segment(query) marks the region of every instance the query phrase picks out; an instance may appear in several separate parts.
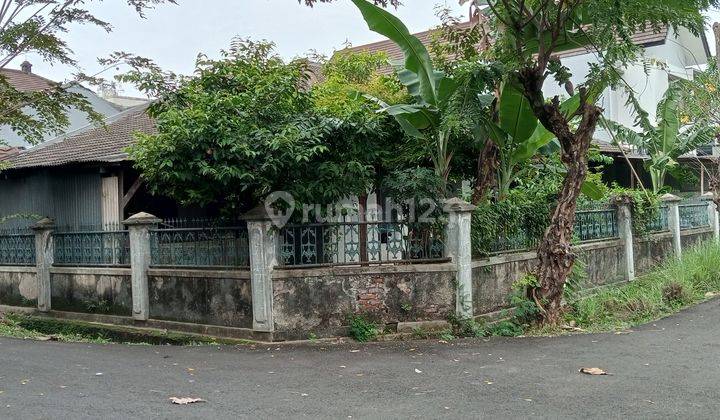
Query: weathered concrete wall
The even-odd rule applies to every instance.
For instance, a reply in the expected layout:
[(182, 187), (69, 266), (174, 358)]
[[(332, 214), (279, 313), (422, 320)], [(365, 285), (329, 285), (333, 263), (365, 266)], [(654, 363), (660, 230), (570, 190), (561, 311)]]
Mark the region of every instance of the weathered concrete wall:
[(273, 303), (275, 328), (287, 338), (306, 338), (309, 333), (320, 335), (330, 335), (342, 330), (350, 314), (365, 314), (376, 321), (388, 324), (406, 321), (445, 320), (455, 311), (455, 273), (453, 264), (439, 264), (375, 267), (344, 267), (309, 269), (277, 270), (273, 273)]
[(37, 288), (36, 271), (34, 267), (0, 267), (0, 304), (11, 306), (32, 307), (37, 307)]
[(672, 235), (670, 232), (666, 232), (649, 235), (645, 237), (635, 238), (634, 243), (635, 268), (638, 275), (647, 273), (657, 267), (669, 258), (673, 256), (674, 252), (673, 250)]
[(681, 241), (684, 252), (700, 244), (705, 241), (712, 239), (713, 235), (712, 229), (708, 228), (699, 228), (701, 229), (696, 229), (681, 231)]
[[(475, 316), (492, 312), (508, 307), (513, 283), (534, 270), (537, 258), (535, 251), (519, 253), (500, 255), (484, 259), (473, 261), (473, 299)], [(623, 246), (619, 240), (606, 241), (583, 244), (575, 248), (581, 260), (585, 262), (587, 277), (582, 287), (593, 287), (616, 282), (624, 280), (623, 261)]]
[(233, 327), (252, 328), (252, 303), (249, 271), (179, 270), (149, 269), (149, 280), (150, 318), (155, 319)]
[(51, 304), (53, 310), (88, 313), (110, 314), (115, 315), (130, 316), (132, 309), (132, 298), (130, 274), (129, 269), (119, 268), (67, 268), (53, 267), (51, 271)]
[(580, 287), (590, 288), (622, 281), (626, 280), (624, 270), (624, 250), (622, 242), (618, 240), (611, 240), (584, 244), (580, 245), (575, 248), (580, 260), (585, 264), (585, 269), (587, 276), (585, 283)]

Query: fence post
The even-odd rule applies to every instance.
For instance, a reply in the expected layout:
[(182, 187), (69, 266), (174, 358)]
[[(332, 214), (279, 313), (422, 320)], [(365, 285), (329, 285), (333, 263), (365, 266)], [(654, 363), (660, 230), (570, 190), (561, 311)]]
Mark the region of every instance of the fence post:
[(718, 210), (717, 206), (714, 201), (714, 192), (707, 192), (702, 196), (704, 200), (708, 200), (709, 223), (713, 230), (713, 238), (716, 243), (720, 243), (720, 218), (718, 214)]
[(452, 198), (444, 202), (444, 209), (448, 214), (448, 223), (446, 227), (445, 244), (445, 256), (451, 258), (456, 267), (457, 272), (456, 277), (456, 316), (463, 318), (471, 318), (474, 314), (472, 291), (472, 277), (471, 228), (471, 216), (476, 207), (458, 198)]
[(273, 288), (272, 273), (277, 263), (277, 242), (278, 234), (273, 228), (271, 218), (268, 214), (264, 205), (259, 205), (242, 216), (247, 221), (251, 280), (253, 319), (253, 330), (265, 332), (274, 332), (273, 307)]
[(43, 218), (32, 226), (35, 236), (36, 267), (37, 271), (36, 277), (37, 281), (37, 305), (39, 311), (46, 312), (51, 310), (51, 285), (50, 270), (54, 261), (54, 245), (52, 233), (55, 227), (54, 220), (47, 218)]
[(618, 232), (624, 246), (625, 262), (625, 276), (628, 282), (635, 279), (634, 254), (634, 242), (632, 224), (632, 218), (631, 203), (628, 197), (621, 196), (614, 199), (617, 208), (618, 220)]
[(132, 297), (133, 305), (133, 319), (141, 321), (146, 321), (149, 317), (149, 304), (148, 271), (151, 261), (150, 229), (156, 226), (162, 220), (148, 213), (140, 212), (123, 221), (123, 224), (128, 227), (129, 233), (131, 264)]
[(681, 234), (680, 223), (679, 204), (682, 200), (678, 197), (669, 193), (664, 195), (660, 198), (668, 207), (668, 224), (670, 231), (672, 234), (673, 249), (676, 257), (681, 259), (682, 255)]

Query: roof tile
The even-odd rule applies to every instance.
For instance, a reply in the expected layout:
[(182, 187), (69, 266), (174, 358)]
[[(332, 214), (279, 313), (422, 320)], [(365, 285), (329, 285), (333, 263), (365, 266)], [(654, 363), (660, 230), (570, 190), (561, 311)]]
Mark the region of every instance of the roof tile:
[(130, 109), (105, 120), (105, 127), (89, 126), (62, 136), (21, 152), (9, 159), (10, 170), (15, 169), (38, 167), (52, 167), (75, 163), (104, 162), (119, 162), (127, 159), (127, 155), (124, 150), (135, 141), (134, 134), (138, 132), (147, 133), (156, 133), (156, 128), (154, 122), (146, 113), (147, 105), (142, 105)]

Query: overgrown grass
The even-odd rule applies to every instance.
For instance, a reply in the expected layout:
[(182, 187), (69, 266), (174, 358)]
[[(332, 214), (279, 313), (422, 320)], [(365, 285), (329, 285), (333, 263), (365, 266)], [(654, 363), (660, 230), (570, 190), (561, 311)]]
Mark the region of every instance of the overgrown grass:
[(592, 294), (575, 298), (569, 302), (569, 310), (565, 315), (566, 322), (573, 323), (578, 327), (590, 331), (603, 331), (627, 328), (661, 318), (676, 312), (687, 306), (707, 299), (708, 293), (720, 292), (720, 246), (713, 243), (706, 243), (684, 253), (682, 260), (672, 259), (665, 262), (660, 268), (633, 281), (622, 285), (609, 287)]

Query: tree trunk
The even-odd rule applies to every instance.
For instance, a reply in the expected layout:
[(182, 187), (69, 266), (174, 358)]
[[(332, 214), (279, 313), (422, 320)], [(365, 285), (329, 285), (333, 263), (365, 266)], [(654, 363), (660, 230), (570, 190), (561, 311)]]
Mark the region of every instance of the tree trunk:
[(550, 224), (537, 250), (539, 261), (537, 271), (538, 287), (530, 291), (533, 298), (540, 308), (543, 323), (554, 325), (560, 320), (562, 299), (565, 283), (572, 270), (576, 257), (571, 248), (577, 199), (580, 194), (581, 187), (587, 175), (587, 149), (578, 148), (577, 153), (571, 153), (579, 158), (573, 161), (568, 158), (569, 154), (563, 151), (563, 161), (568, 170), (559, 193), (558, 202), (551, 215)]
[(588, 172), (588, 154), (597, 123), (602, 113), (602, 109), (590, 102), (586, 88), (580, 89), (580, 108), (573, 114), (582, 117), (574, 133), (567, 116), (561, 111), (559, 98), (555, 97), (552, 101), (546, 102), (542, 92), (542, 87), (545, 77), (543, 68), (532, 68), (519, 72), (519, 79), (523, 86), (525, 94), (535, 114), (546, 128), (555, 135), (561, 146), (561, 160), (567, 171), (558, 195), (558, 202), (551, 214), (550, 223), (538, 248), (538, 264), (536, 274), (538, 285), (527, 292), (538, 306), (542, 324), (556, 325), (561, 319), (564, 286), (571, 272), (576, 257), (572, 251), (571, 246), (577, 201)]
[(485, 199), (496, 182), (496, 170), (499, 158), (498, 149), (494, 142), (489, 139), (487, 139), (478, 158), (476, 179), (473, 191), (472, 199), (472, 203), (476, 205)]

